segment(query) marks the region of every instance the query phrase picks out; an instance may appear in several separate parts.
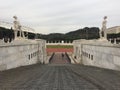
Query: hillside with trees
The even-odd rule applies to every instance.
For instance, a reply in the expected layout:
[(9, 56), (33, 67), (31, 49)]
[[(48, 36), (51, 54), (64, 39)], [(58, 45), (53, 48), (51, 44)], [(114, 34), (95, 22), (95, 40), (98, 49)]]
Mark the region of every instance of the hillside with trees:
[[(99, 37), (99, 28), (95, 27), (89, 28), (90, 27), (86, 27), (82, 29), (80, 29), (66, 33), (65, 34), (61, 33), (52, 33), (45, 35), (46, 34), (42, 34), (36, 33), (38, 34), (28, 32), (24, 32), (25, 36), (27, 36), (29, 40), (30, 39), (36, 39), (34, 38), (39, 39), (45, 39), (45, 40), (54, 42), (57, 41), (58, 42), (63, 40), (67, 42), (71, 41), (72, 43), (73, 40), (80, 39), (98, 39)], [(11, 29), (7, 29), (2, 27), (0, 27), (0, 39), (3, 39), (10, 38), (10, 43), (13, 38), (14, 40), (14, 33), (12, 29), (11, 27)], [(18, 35), (19, 37), (19, 33), (18, 31)]]
[(76, 30), (74, 31), (69, 32), (64, 34), (60, 33), (52, 33), (47, 35), (39, 34), (38, 35), (37, 34), (38, 38), (44, 39), (50, 41), (54, 41), (52, 42), (57, 41), (63, 41), (61, 40), (67, 41), (71, 41), (72, 43), (73, 40), (80, 39), (98, 39), (99, 37), (99, 28), (95, 27), (90, 28), (86, 27), (85, 28)]

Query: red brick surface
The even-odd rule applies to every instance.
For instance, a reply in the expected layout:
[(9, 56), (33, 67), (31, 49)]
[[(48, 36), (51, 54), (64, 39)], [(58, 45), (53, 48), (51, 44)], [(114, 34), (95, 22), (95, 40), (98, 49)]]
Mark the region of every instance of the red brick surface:
[(73, 48), (68, 48), (70, 49), (66, 48), (47, 48), (47, 50), (46, 48), (47, 52), (73, 52)]

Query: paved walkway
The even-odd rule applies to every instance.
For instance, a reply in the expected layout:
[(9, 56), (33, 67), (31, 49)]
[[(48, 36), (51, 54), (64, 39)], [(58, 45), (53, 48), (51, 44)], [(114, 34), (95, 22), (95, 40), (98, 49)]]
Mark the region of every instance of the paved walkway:
[[(1, 72), (0, 73), (0, 90), (120, 90), (120, 71), (116, 71), (104, 69), (93, 67), (80, 65), (64, 64), (60, 64), (56, 63), (58, 64), (53, 64), (43, 65), (39, 64), (23, 67), (22, 67)], [(56, 57), (60, 55), (62, 55), (61, 54), (54, 56)]]
[(50, 63), (53, 64), (69, 64), (70, 63), (66, 55), (65, 54), (65, 53), (56, 52)]

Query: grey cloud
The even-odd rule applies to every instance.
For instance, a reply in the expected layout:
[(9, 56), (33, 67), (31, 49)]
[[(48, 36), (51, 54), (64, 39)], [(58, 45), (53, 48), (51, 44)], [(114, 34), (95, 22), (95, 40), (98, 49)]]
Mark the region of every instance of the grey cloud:
[(0, 3), (0, 12), (2, 12), (0, 16), (0, 19), (8, 21), (7, 20), (12, 22), (13, 19), (12, 18), (13, 15), (17, 15), (19, 18), (20, 22), (24, 25), (26, 25), (35, 28), (36, 32), (45, 33), (50, 33), (51, 31), (58, 32), (67, 32), (73, 30), (78, 29), (81, 27), (88, 26), (92, 26), (101, 27), (101, 23), (103, 19), (103, 16), (106, 15), (108, 16), (108, 27), (114, 26), (116, 25), (120, 25), (119, 20), (120, 22), (120, 17), (119, 19), (120, 13), (120, 0), (10, 0), (12, 1), (4, 0), (0, 0), (3, 3)]

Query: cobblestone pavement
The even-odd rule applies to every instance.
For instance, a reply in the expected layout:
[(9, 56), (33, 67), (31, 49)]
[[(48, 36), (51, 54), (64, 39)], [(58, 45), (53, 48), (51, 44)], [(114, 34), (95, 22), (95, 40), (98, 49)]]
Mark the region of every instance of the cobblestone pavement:
[(79, 65), (65, 64), (66, 63), (62, 64), (54, 63), (56, 64), (51, 64), (45, 65), (37, 64), (29, 66), (16, 68), (16, 69), (7, 70), (7, 71), (0, 72), (0, 90), (120, 90), (120, 71), (116, 71), (99, 68), (88, 66)]

